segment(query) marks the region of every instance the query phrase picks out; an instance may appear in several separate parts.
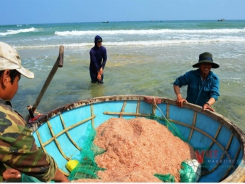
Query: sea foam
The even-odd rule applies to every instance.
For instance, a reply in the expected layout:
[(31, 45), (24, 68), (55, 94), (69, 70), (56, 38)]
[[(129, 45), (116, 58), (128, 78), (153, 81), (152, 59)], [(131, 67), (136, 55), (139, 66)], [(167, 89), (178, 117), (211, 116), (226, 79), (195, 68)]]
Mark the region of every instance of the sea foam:
[(7, 30), (7, 32), (0, 32), (0, 36), (4, 36), (17, 34), (22, 33), (34, 32), (38, 30), (37, 29), (33, 27), (31, 28), (24, 29), (12, 30)]
[(213, 33), (222, 34), (241, 33), (245, 33), (245, 28), (241, 29), (202, 29), (190, 29), (192, 30), (184, 29), (179, 30), (175, 29), (162, 29), (156, 30), (158, 29), (152, 30), (154, 29), (136, 30), (93, 30), (79, 31), (75, 30), (71, 31), (55, 31), (55, 35), (62, 36), (73, 36), (92, 35), (100, 34), (107, 35), (145, 35), (164, 34), (168, 34), (168, 33), (172, 34), (176, 33), (181, 34), (215, 34)]

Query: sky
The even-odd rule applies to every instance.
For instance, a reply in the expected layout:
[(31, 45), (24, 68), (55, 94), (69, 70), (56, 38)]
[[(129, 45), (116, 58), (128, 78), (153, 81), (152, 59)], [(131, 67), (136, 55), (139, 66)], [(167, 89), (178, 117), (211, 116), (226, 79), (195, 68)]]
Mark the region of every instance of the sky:
[(0, 0), (0, 25), (19, 24), (29, 24), (52, 23), (92, 22), (111, 21), (137, 21), (160, 20), (217, 20), (223, 18), (227, 20), (245, 20), (245, 0)]

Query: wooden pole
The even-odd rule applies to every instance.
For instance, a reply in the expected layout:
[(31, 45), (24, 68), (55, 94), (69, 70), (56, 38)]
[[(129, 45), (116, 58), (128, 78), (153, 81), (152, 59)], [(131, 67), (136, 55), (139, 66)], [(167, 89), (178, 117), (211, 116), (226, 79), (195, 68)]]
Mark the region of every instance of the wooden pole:
[(28, 108), (29, 112), (29, 113), (32, 119), (34, 117), (33, 113), (34, 113), (41, 100), (49, 85), (58, 68), (61, 67), (63, 67), (64, 55), (64, 46), (61, 45), (59, 48), (59, 54), (57, 59), (55, 63), (46, 80), (43, 86), (41, 91), (38, 96), (35, 103), (32, 107), (33, 108)]

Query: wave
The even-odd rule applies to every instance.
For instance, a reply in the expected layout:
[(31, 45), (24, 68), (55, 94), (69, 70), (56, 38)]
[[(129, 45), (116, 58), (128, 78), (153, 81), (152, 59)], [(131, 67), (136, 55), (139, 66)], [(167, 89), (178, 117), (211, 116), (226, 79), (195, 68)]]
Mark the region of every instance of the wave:
[(173, 33), (182, 34), (196, 34), (194, 33), (200, 34), (204, 33), (205, 34), (216, 34), (214, 33), (221, 34), (241, 33), (245, 33), (245, 28), (241, 29), (202, 29), (204, 30), (198, 29), (189, 30), (185, 29), (178, 30), (172, 29), (166, 29), (152, 30), (154, 29), (146, 30), (95, 30), (79, 31), (75, 30), (71, 31), (55, 31), (55, 35), (62, 36), (72, 36), (91, 35), (95, 35), (99, 34), (106, 35), (116, 35), (120, 34), (129, 35), (145, 35), (150, 34), (148, 35), (159, 34)]
[[(112, 42), (106, 42), (102, 45), (107, 46), (156, 46), (167, 45), (171, 45), (176, 44), (174, 45), (197, 44), (201, 44), (220, 43), (236, 43), (234, 42), (241, 43), (245, 43), (245, 38), (241, 38), (237, 37), (236, 39), (206, 39), (202, 40), (198, 39), (194, 39), (190, 40), (191, 39), (181, 40), (158, 40), (138, 41), (132, 41)], [(38, 49), (53, 48), (58, 47), (62, 44), (47, 44), (48, 45), (37, 45), (19, 46), (15, 46), (16, 49)], [(88, 47), (92, 47), (94, 44), (90, 42), (84, 43), (67, 43), (63, 44), (62, 45), (67, 48), (75, 48)]]
[(16, 34), (23, 33), (33, 32), (37, 31), (37, 29), (33, 27), (31, 28), (24, 29), (12, 30), (7, 30), (7, 32), (0, 32), (0, 36), (4, 36)]

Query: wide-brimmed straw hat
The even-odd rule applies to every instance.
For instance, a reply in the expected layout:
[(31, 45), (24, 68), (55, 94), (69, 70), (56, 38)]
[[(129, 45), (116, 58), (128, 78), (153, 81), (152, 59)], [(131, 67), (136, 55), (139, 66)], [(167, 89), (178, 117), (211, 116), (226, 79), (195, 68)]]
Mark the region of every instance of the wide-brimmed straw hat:
[(28, 78), (34, 78), (34, 73), (25, 68), (21, 65), (21, 61), (20, 57), (18, 53), (14, 48), (7, 44), (3, 42), (0, 42), (0, 71), (7, 70), (13, 70), (15, 69), (23, 75)]
[(212, 54), (208, 52), (205, 52), (199, 55), (199, 59), (198, 63), (194, 64), (193, 66), (194, 68), (198, 68), (199, 66), (199, 64), (204, 63), (210, 63), (212, 64), (212, 68), (218, 68), (219, 66), (218, 64), (213, 62), (212, 55)]

